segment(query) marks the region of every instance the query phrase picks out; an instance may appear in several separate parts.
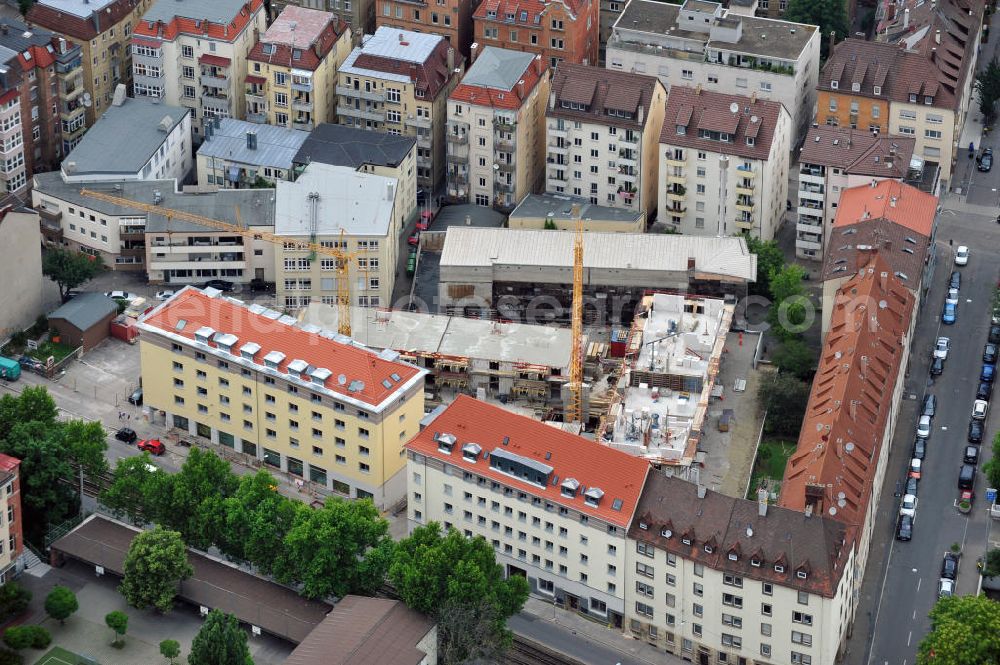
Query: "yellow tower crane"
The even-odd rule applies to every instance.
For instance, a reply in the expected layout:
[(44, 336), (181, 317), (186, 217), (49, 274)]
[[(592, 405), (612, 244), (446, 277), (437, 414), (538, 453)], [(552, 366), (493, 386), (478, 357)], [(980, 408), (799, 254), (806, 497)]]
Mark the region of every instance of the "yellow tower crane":
[(583, 416), (583, 275), (583, 225), (582, 218), (578, 220), (574, 241), (573, 286), (571, 332), (570, 399), (566, 421), (585, 424)]
[[(338, 333), (351, 336), (351, 292), (349, 278), (349, 268), (356, 259), (359, 252), (348, 252), (340, 248), (346, 248), (345, 232), (341, 228), (339, 248), (328, 247), (316, 242), (313, 236), (309, 241), (304, 241), (217, 220), (192, 213), (141, 202), (95, 190), (83, 189), (81, 195), (115, 205), (162, 216), (169, 220), (174, 219), (183, 220), (218, 230), (237, 234), (253, 240), (263, 240), (290, 249), (310, 250), (311, 256), (320, 255), (336, 258), (338, 322)], [(237, 220), (240, 215), (237, 209)]]

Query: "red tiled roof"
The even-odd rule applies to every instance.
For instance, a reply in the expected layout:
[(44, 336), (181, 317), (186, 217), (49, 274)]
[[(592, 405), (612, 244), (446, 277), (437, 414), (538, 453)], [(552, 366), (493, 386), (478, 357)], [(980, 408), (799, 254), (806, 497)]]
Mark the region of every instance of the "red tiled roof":
[[(337, 41), (344, 33), (348, 29), (348, 25), (343, 21), (334, 21), (334, 14), (329, 14), (329, 21), (316, 42), (309, 44), (297, 44), (295, 50), (300, 50), (300, 58), (292, 60), (293, 48), (288, 44), (267, 41), (267, 33), (261, 36), (248, 55), (249, 60), (313, 71), (318, 68), (322, 61), (333, 49)], [(272, 44), (275, 52), (266, 55), (263, 50), (263, 44)]]
[(870, 219), (886, 219), (909, 229), (914, 232), (929, 238), (932, 234), (939, 199), (912, 186), (893, 180), (883, 180), (876, 183), (874, 187), (868, 185), (850, 188), (842, 192), (833, 228), (836, 229)]
[[(252, 341), (262, 346), (254, 362), (263, 365), (263, 357), (273, 350), (286, 355), (279, 365), (279, 371), (285, 372), (289, 363), (298, 358), (317, 368), (326, 368), (333, 373), (323, 384), (326, 389), (375, 406), (394, 395), (402, 385), (419, 374), (418, 368), (405, 363), (387, 360), (368, 350), (322, 337), (318, 334), (251, 312), (247, 306), (242, 306), (222, 297), (210, 297), (196, 288), (186, 288), (173, 298), (156, 308), (140, 324), (193, 342), (195, 332), (205, 325), (217, 332), (233, 334), (239, 339), (232, 348), (237, 356), (239, 347)], [(350, 384), (358, 379), (365, 385), (360, 390), (348, 391)], [(347, 378), (343, 385), (338, 381), (340, 374)], [(214, 340), (207, 345), (211, 348), (219, 348)], [(178, 330), (178, 322), (187, 322)], [(392, 378), (393, 373), (399, 376), (398, 381)]]
[(168, 41), (172, 41), (182, 34), (198, 36), (202, 38), (223, 41), (232, 42), (236, 40), (247, 26), (252, 23), (254, 15), (263, 8), (263, 0), (247, 0), (243, 7), (228, 25), (208, 21), (176, 16), (168, 24), (156, 23), (150, 28), (149, 22), (140, 20), (133, 30), (133, 34), (140, 37), (158, 37)]
[[(555, 106), (548, 109), (546, 116), (578, 121), (593, 122), (627, 128), (643, 129), (649, 117), (654, 94), (660, 84), (656, 77), (608, 70), (600, 67), (560, 62), (553, 75), (551, 89), (555, 96)], [(574, 104), (587, 105), (587, 110), (563, 108), (562, 101)], [(631, 113), (631, 119), (608, 113), (609, 109)]]
[[(554, 503), (626, 528), (631, 520), (650, 467), (647, 461), (599, 444), (530, 418), (518, 415), (468, 396), (460, 395), (407, 445), (408, 449), (434, 459), (443, 460), (466, 471), (491, 479)], [(553, 469), (545, 487), (494, 469), (486, 456), (495, 450), (510, 453)], [(441, 452), (435, 439), (436, 434), (453, 434), (457, 439), (450, 454)], [(584, 491), (599, 488), (604, 493), (596, 508), (584, 502)], [(574, 498), (563, 496), (559, 485), (573, 478), (580, 484)], [(468, 443), (477, 443), (482, 449), (473, 463), (464, 458), (462, 447)]]
[(828, 332), (812, 387), (796, 451), (788, 461), (781, 487), (779, 505), (802, 512), (810, 505), (814, 513), (860, 527), (865, 526), (867, 508), (873, 492), (879, 490), (873, 486), (883, 439), (892, 407), (891, 400), (905, 352), (903, 341), (908, 332), (914, 300), (913, 294), (893, 276), (887, 263), (876, 252), (870, 262), (838, 290)]
[(231, 59), (206, 53), (201, 55), (199, 58), (199, 63), (223, 67), (229, 67), (231, 63)]
[(810, 128), (799, 154), (799, 163), (838, 168), (851, 175), (869, 176), (881, 179), (890, 178), (902, 178), (907, 175), (916, 138), (883, 134), (875, 137), (871, 132), (843, 127), (820, 125)]
[[(62, 12), (55, 8), (39, 3), (33, 4), (26, 17), (29, 24), (36, 25), (60, 34), (69, 36), (76, 39), (89, 41), (102, 32), (124, 20), (136, 7), (138, 0), (117, 0), (96, 14), (92, 13), (89, 17), (85, 18)], [(99, 23), (95, 23), (95, 15)]]
[(7, 471), (13, 471), (20, 465), (21, 461), (17, 458), (4, 454), (0, 453), (0, 470)]
[(5, 104), (13, 99), (19, 98), (20, 92), (18, 88), (11, 88), (5, 92), (0, 95), (0, 105)]
[[(445, 87), (453, 74), (452, 70), (448, 67), (448, 52), (451, 47), (446, 39), (441, 38), (435, 48), (421, 65), (364, 52), (364, 46), (352, 65), (359, 69), (366, 69), (399, 75), (408, 76), (417, 90), (423, 90), (427, 98), (434, 99), (440, 90)], [(454, 52), (455, 68), (464, 70), (462, 54)]]
[[(684, 86), (672, 86), (669, 93), (659, 143), (665, 145), (672, 145), (704, 150), (760, 160), (766, 160), (770, 153), (778, 120), (783, 110), (781, 103), (752, 97), (708, 91)], [(699, 137), (699, 129), (728, 133), (732, 139), (727, 143)], [(684, 134), (679, 134), (677, 128), (681, 123), (685, 128)], [(746, 136), (753, 138), (753, 145), (747, 145)], [(734, 103), (738, 109), (736, 113), (731, 112)]]
[[(524, 82), (523, 93), (518, 85), (509, 91), (460, 83), (449, 96), (449, 100), (462, 101), (473, 105), (486, 106), (493, 108), (515, 110), (520, 108), (524, 100), (528, 98), (545, 73), (548, 67), (544, 60), (536, 57), (524, 72), (521, 78)], [(537, 69), (543, 70), (541, 76)]]
[[(495, 21), (527, 28), (537, 28), (543, 19), (542, 17), (549, 5), (557, 0), (488, 0), (484, 0), (474, 12), (473, 19)], [(572, 15), (579, 16), (584, 0), (558, 0), (560, 4), (564, 5)], [(506, 21), (506, 14), (513, 14), (514, 22)], [(488, 12), (495, 12), (495, 18), (486, 19)]]
[[(44, 46), (40, 45), (33, 45), (18, 54), (18, 59), (24, 71), (35, 68), (46, 68), (53, 64), (56, 59), (55, 54)], [(31, 52), (31, 61), (27, 60), (24, 56), (25, 51)]]

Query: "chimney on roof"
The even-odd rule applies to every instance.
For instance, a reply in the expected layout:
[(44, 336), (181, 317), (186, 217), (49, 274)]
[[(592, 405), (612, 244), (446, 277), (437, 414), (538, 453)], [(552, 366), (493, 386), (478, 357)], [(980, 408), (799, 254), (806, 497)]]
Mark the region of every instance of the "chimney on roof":
[(696, 266), (696, 261), (695, 257), (688, 257), (687, 264), (687, 268), (690, 272), (691, 271), (695, 270)]
[(935, 43), (940, 45), (941, 41), (941, 31), (942, 30), (938, 29), (935, 34)]
[(536, 55), (534, 61), (536, 72), (540, 77), (544, 71), (544, 64), (540, 54)]
[(885, 291), (887, 287), (888, 272), (882, 271), (880, 274), (880, 286), (881, 290)]
[(752, 91), (750, 97), (750, 102), (751, 104), (755, 104), (757, 100), (757, 98), (756, 91)]
[(832, 55), (834, 51), (836, 32), (832, 29), (829, 34), (829, 45), (828, 54)]
[(696, 95), (700, 95), (701, 93), (702, 87), (700, 83), (698, 83), (695, 88), (695, 93)]
[(475, 42), (473, 42), (470, 47), (470, 64), (475, 62), (478, 52), (479, 45)]
[(448, 47), (446, 54), (446, 60), (447, 66), (449, 73), (455, 68), (455, 49), (452, 47)]
[(65, 38), (59, 36), (58, 40), (59, 48), (59, 54), (65, 54), (67, 51), (67, 42)]
[(641, 104), (638, 108), (638, 112), (637, 117), (638, 121), (640, 124), (644, 123), (644, 108)]
[(9, 31), (8, 25), (5, 23), (0, 23), (0, 34), (7, 35)]
[(761, 488), (757, 490), (758, 511), (758, 515), (762, 517), (766, 516), (768, 505), (768, 493), (766, 489)]
[(525, 86), (525, 82), (522, 78), (521, 80), (519, 80), (517, 85), (518, 89), (518, 96), (520, 100), (523, 100), (525, 96), (525, 92), (524, 88)]
[(875, 188), (877, 183), (876, 179), (873, 178), (870, 183), (870, 187), (874, 189)]
[(890, 196), (890, 206), (894, 208), (896, 207), (897, 197), (895, 196)]
[(857, 410), (858, 400), (851, 400), (849, 404), (849, 408), (850, 416), (853, 420), (857, 421)]
[(697, 495), (699, 499), (705, 498), (707, 491), (706, 487), (699, 483), (697, 486)]
[(465, 225), (467, 226), (471, 226), (472, 222), (471, 217), (468, 213), (465, 217)]
[(908, 28), (909, 24), (910, 13), (910, 9), (906, 8), (904, 11), (903, 28)]

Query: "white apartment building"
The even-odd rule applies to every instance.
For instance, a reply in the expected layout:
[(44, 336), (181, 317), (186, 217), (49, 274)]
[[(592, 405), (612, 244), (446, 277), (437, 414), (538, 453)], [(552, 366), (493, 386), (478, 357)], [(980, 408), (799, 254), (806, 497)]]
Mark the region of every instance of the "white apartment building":
[(410, 529), (436, 521), (469, 537), (481, 536), (491, 543), (507, 575), (526, 575), (532, 594), (621, 629), (622, 625), (629, 577), (626, 533), (650, 467), (646, 461), (615, 451), (543, 423), (462, 395), (430, 421), (407, 446), (407, 515)]
[(146, 12), (134, 29), (131, 43), (132, 53), (132, 69), (135, 97), (163, 98), (167, 103), (192, 110), (194, 135), (201, 135), (205, 117), (243, 117), (245, 112), (244, 80), (247, 73), (247, 56), (266, 27), (266, 14), (263, 0), (157, 0)]
[(0, 171), (0, 180), (4, 191), (12, 194), (21, 192), (27, 184), (27, 168), (25, 163), (23, 131), (21, 114), (20, 91), (17, 87), (6, 90), (0, 97), (0, 163), (3, 167)]
[(837, 214), (837, 208), (842, 190), (887, 179), (902, 180), (908, 176), (916, 140), (910, 137), (885, 135), (843, 127), (821, 125), (811, 128), (799, 153), (800, 171), (796, 207), (796, 257), (823, 262), (827, 242)]
[(792, 127), (790, 115), (781, 103), (752, 95), (748, 97), (674, 85), (670, 92), (658, 153), (660, 161), (660, 192), (659, 221), (684, 234), (723, 236), (746, 232), (767, 241), (773, 238), (785, 212), (788, 189), (789, 152), (792, 145)]
[(223, 188), (244, 188), (266, 183), (272, 186), (279, 180), (290, 180), (294, 179), (293, 158), (309, 136), (308, 132), (282, 127), (252, 123), (231, 118), (212, 118), (204, 127), (205, 137), (197, 152), (197, 180), (200, 185), (213, 185)]
[(681, 6), (653, 0), (631, 0), (615, 24), (606, 49), (606, 65), (609, 70), (656, 75), (666, 87), (700, 85), (704, 90), (749, 96), (753, 92), (760, 98), (781, 102), (790, 115), (793, 143), (802, 140), (813, 118), (820, 61), (820, 34), (816, 26), (735, 14), (718, 3), (701, 0), (687, 0)]
[(711, 664), (796, 665), (832, 665), (837, 662), (853, 617), (856, 529), (822, 515), (809, 517), (801, 512), (766, 505), (766, 492), (758, 502), (725, 496), (689, 482), (650, 472), (629, 531), (625, 577), (627, 633), (692, 662)]
[[(278, 183), (275, 220), (275, 234), (343, 251), (347, 256), (351, 304), (363, 307), (386, 307), (390, 305), (396, 274), (400, 232), (410, 203), (401, 200), (397, 179), (357, 171), (349, 167), (312, 162), (295, 181)], [(304, 307), (313, 302), (336, 305), (338, 289), (337, 258), (287, 244), (275, 254), (276, 300), (286, 308)]]
[(553, 76), (546, 117), (547, 127), (546, 191), (551, 194), (567, 194), (588, 199), (591, 204), (641, 211), (649, 218), (657, 207), (657, 175), (658, 171), (657, 142), (663, 122), (667, 95), (664, 87), (655, 77), (614, 72), (591, 66), (561, 63)]
[(61, 163), (61, 179), (67, 183), (84, 183), (174, 179), (182, 181), (193, 165), (190, 112), (184, 108), (157, 103), (151, 100), (125, 97), (125, 85), (120, 85), (116, 91), (111, 105)]

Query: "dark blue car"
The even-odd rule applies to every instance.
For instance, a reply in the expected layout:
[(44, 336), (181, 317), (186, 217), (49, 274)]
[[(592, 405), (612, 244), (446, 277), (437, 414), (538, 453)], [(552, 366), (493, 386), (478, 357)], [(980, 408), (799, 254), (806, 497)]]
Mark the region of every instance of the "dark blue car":
[(950, 325), (955, 323), (956, 319), (956, 304), (953, 302), (946, 302), (942, 315), (942, 323)]
[(983, 364), (980, 377), (980, 380), (984, 382), (991, 382), (994, 380), (995, 370), (995, 365), (989, 364)]

